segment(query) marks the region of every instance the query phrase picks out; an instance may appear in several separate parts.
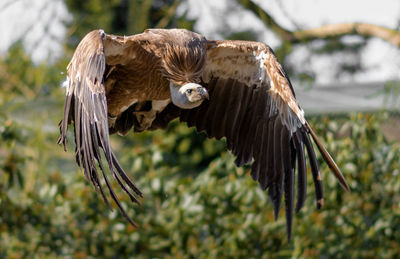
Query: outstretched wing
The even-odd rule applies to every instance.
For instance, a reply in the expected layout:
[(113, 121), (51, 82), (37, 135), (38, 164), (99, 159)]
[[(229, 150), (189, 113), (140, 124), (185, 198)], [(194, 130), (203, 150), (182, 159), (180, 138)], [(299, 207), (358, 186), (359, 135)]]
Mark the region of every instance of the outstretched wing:
[(87, 34), (78, 46), (70, 63), (67, 68), (67, 94), (64, 109), (64, 115), (60, 125), (60, 136), (58, 143), (63, 144), (65, 149), (68, 125), (73, 121), (74, 127), (76, 150), (76, 162), (83, 168), (85, 176), (94, 186), (96, 190), (99, 190), (105, 202), (109, 205), (108, 200), (102, 187), (96, 163), (96, 161), (112, 198), (128, 221), (133, 225), (135, 224), (126, 213), (113, 190), (105, 169), (101, 162), (102, 152), (107, 162), (109, 170), (122, 188), (129, 196), (133, 202), (139, 203), (135, 195), (142, 196), (142, 194), (126, 174), (119, 164), (111, 149), (109, 138), (109, 131), (107, 111), (106, 91), (103, 77), (106, 66), (104, 47), (104, 42), (106, 35), (101, 31), (97, 30)]
[(236, 165), (240, 166), (252, 163), (251, 170), (251, 177), (258, 182), (263, 190), (268, 189), (269, 196), (274, 206), (274, 214), (276, 218), (281, 205), (282, 196), (284, 192), (285, 199), (288, 237), (290, 237), (294, 203), (294, 183), (295, 169), (297, 164), (297, 196), (296, 213), (300, 210), (304, 204), (306, 193), (306, 165), (305, 150), (307, 150), (315, 187), (318, 209), (323, 205), (323, 194), (321, 178), (315, 153), (310, 140), (310, 133), (326, 161), (344, 188), (348, 191), (348, 187), (339, 169), (314, 134), (296, 100), (290, 81), (270, 48), (264, 44), (255, 42), (229, 41), (209, 41), (208, 46), (206, 66), (203, 73), (202, 84), (208, 88), (210, 98), (197, 108), (189, 110), (181, 110), (171, 104), (161, 113), (153, 124), (154, 128), (161, 127), (174, 117), (179, 116), (181, 121), (187, 122), (188, 126), (195, 126), (198, 131), (205, 131), (210, 138), (214, 137), (218, 139), (226, 136), (228, 149), (236, 156)]

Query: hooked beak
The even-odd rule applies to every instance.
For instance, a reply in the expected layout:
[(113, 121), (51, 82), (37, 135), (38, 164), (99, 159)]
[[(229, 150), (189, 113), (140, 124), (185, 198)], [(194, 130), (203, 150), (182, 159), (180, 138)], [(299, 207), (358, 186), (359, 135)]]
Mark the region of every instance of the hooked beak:
[(206, 99), (209, 100), (209, 95), (207, 89), (204, 87), (199, 87), (197, 90), (197, 91), (200, 95), (201, 97)]

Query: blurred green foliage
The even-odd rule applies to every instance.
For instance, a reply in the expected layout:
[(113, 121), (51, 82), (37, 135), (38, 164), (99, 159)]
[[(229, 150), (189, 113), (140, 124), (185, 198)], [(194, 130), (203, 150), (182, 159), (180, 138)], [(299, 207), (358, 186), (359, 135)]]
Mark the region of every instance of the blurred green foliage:
[[(277, 221), (273, 220), (272, 208), (267, 196), (250, 177), (248, 168), (235, 168), (233, 155), (227, 152), (223, 141), (210, 140), (175, 120), (166, 131), (147, 132), (124, 137), (112, 136), (112, 145), (124, 168), (133, 178), (144, 195), (141, 206), (133, 205), (114, 182), (114, 187), (124, 206), (140, 227), (136, 229), (129, 225), (115, 207), (111, 212), (77, 167), (73, 158), (74, 143), (71, 135), (67, 153), (56, 145), (58, 134), (57, 124), (61, 117), (64, 91), (60, 87), (69, 55), (54, 65), (33, 65), (18, 43), (0, 62), (0, 258), (117, 258), (122, 257), (145, 258), (317, 258), (397, 258), (400, 254), (400, 154), (399, 143), (387, 141), (380, 126), (388, 120), (388, 113), (343, 115), (334, 117), (312, 117), (311, 123), (343, 171), (352, 189), (352, 193), (345, 193), (320, 159), (325, 191), (325, 205), (321, 211), (316, 211), (311, 176), (308, 180), (308, 199), (302, 211), (295, 216), (293, 239), (289, 244), (286, 238), (284, 209)], [(85, 2), (66, 0), (75, 19), (71, 27), (73, 37), (79, 38), (93, 26), (111, 30), (115, 29), (115, 12), (124, 0), (107, 1), (93, 0)], [(147, 16), (151, 17), (160, 10), (167, 10), (164, 5), (144, 7), (148, 1), (128, 1), (148, 9)]]
[(69, 36), (71, 36), (71, 43), (76, 45), (84, 36), (89, 31), (96, 29), (102, 29), (108, 33), (129, 35), (143, 32), (146, 28), (165, 27), (175, 27), (192, 29), (193, 22), (186, 19), (184, 14), (183, 17), (177, 17), (174, 15), (177, 7), (181, 1), (165, 0), (113, 0), (109, 1), (103, 0), (91, 0), (87, 1), (73, 0), (64, 0), (75, 18), (70, 26)]

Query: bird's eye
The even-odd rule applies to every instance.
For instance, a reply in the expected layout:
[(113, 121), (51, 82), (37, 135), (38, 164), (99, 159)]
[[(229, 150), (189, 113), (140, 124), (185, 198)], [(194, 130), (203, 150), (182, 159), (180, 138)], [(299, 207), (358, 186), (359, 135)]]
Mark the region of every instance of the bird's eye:
[(190, 94), (192, 93), (192, 89), (187, 89), (187, 93)]

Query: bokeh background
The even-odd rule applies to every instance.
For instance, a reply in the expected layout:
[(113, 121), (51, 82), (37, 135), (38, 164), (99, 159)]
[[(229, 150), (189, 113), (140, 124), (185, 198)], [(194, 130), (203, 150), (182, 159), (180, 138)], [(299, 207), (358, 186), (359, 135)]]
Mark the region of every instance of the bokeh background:
[[(364, 1), (271, 0), (267, 1), (121, 0), (0, 0), (0, 258), (300, 258), (400, 258), (400, 100), (400, 39), (400, 4), (398, 0)], [(111, 212), (74, 163), (74, 142), (71, 134), (67, 152), (57, 145), (58, 123), (62, 115), (65, 90), (61, 88), (67, 64), (80, 40), (90, 30), (101, 28), (108, 33), (130, 35), (151, 27), (169, 28), (178, 27), (197, 31), (212, 39), (238, 39), (262, 41), (272, 46), (293, 82), (300, 103), (305, 110), (312, 125), (341, 168), (353, 191), (345, 194), (320, 158), (325, 190), (325, 205), (321, 211), (316, 209), (311, 177), (305, 207), (295, 216), (292, 241), (287, 241), (283, 208), (278, 219), (274, 222), (272, 208), (267, 196), (251, 178), (247, 167), (235, 168), (233, 156), (225, 150), (225, 142), (208, 139), (175, 120), (167, 130), (111, 137), (112, 145), (124, 168), (135, 180), (144, 195), (141, 206), (134, 205), (114, 186), (128, 212), (140, 226), (137, 230), (129, 225), (115, 206)], [(323, 26), (354, 22), (377, 25), (390, 34), (389, 38), (364, 35), (359, 31), (329, 33), (325, 30), (317, 37), (300, 37), (306, 30)]]

